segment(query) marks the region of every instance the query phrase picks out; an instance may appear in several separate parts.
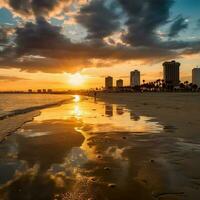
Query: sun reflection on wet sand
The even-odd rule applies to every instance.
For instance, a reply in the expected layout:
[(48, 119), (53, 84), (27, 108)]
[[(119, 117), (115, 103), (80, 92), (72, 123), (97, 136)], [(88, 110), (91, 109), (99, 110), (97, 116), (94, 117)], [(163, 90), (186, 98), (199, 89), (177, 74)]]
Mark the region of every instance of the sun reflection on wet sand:
[(41, 115), (35, 118), (35, 121), (51, 120), (68, 119), (75, 117), (81, 120), (87, 127), (91, 125), (90, 132), (126, 132), (144, 134), (155, 133), (159, 133), (163, 128), (159, 123), (152, 121), (152, 118), (138, 115), (132, 111), (127, 110), (125, 106), (116, 105), (108, 104), (102, 103), (104, 102), (95, 103), (91, 100), (86, 100), (80, 101), (80, 97), (76, 95), (74, 100), (75, 104), (71, 103), (63, 105), (60, 107), (43, 110)]
[(81, 118), (82, 114), (82, 112), (79, 106), (80, 105), (76, 105), (75, 104), (74, 109), (72, 113), (72, 116), (74, 116), (78, 119)]
[(128, 110), (124, 105), (118, 105), (108, 104), (101, 102), (94, 103), (93, 99), (87, 99), (82, 96), (82, 101), (79, 95), (75, 95), (74, 98), (73, 103), (65, 104), (60, 107), (43, 110), (41, 115), (35, 118), (35, 122), (40, 122), (46, 120), (68, 120), (74, 118), (80, 121), (83, 125), (80, 127), (76, 127), (75, 130), (83, 135), (86, 138), (80, 148), (85, 151), (90, 159), (96, 159), (96, 146), (90, 146), (89, 139), (96, 134), (100, 135), (105, 134), (109, 137), (118, 133), (127, 133), (137, 135), (144, 135), (149, 134), (160, 133), (163, 129), (162, 125), (156, 122), (152, 121), (152, 118), (138, 115), (132, 111)]
[(74, 98), (74, 100), (73, 101), (77, 103), (78, 102), (80, 101), (80, 96), (79, 95), (75, 95)]

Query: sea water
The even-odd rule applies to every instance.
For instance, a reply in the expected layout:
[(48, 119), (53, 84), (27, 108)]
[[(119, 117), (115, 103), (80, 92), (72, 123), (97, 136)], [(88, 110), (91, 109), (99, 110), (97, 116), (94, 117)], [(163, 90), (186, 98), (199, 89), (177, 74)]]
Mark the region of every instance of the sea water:
[(51, 106), (55, 106), (66, 102), (73, 98), (72, 96), (68, 95), (64, 95), (44, 94), (0, 94), (0, 141), (8, 134), (16, 130), (22, 125), (26, 122), (31, 120), (34, 116), (38, 114), (36, 111), (39, 112), (39, 110), (50, 107)]
[(8, 113), (16, 110), (30, 108), (36, 106), (46, 105), (48, 104), (57, 102), (71, 98), (70, 96), (64, 95), (45, 94), (0, 94), (0, 116), (4, 115)]

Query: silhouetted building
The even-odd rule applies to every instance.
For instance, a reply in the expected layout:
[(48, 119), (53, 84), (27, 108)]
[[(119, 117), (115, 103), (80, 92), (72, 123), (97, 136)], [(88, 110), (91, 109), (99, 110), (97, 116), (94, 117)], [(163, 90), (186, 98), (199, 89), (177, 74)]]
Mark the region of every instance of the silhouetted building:
[(48, 89), (47, 91), (48, 93), (52, 93), (53, 92), (52, 89)]
[(113, 87), (113, 77), (109, 76), (105, 78), (105, 88), (108, 89), (112, 89)]
[(40, 88), (39, 90), (38, 88), (37, 93), (41, 93), (42, 92)]
[(123, 81), (124, 80), (120, 79), (116, 81), (116, 87), (119, 88), (123, 87)]
[(166, 84), (175, 86), (179, 84), (180, 80), (180, 63), (179, 63), (175, 61), (170, 61), (172, 62), (167, 62), (163, 63), (163, 78)]
[(44, 94), (45, 93), (48, 91), (45, 89), (42, 90)]
[(198, 85), (196, 86), (200, 87), (200, 68), (196, 67), (198, 68), (194, 68), (192, 71), (192, 83)]
[(28, 93), (32, 93), (33, 91), (34, 90), (30, 89), (29, 88)]
[(130, 75), (130, 85), (131, 87), (140, 86), (140, 71), (136, 70), (135, 70), (131, 72)]

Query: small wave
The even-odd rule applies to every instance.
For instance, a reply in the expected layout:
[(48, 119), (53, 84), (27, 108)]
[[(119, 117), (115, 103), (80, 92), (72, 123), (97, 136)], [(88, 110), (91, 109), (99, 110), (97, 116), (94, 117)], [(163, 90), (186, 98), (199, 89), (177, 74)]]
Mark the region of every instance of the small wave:
[(68, 102), (69, 100), (68, 98), (67, 100), (63, 100), (56, 102), (48, 104), (36, 106), (29, 107), (27, 108), (14, 110), (7, 113), (3, 114), (0, 116), (0, 120), (3, 120), (8, 118), (11, 117), (18, 115), (24, 114), (35, 111), (51, 107), (56, 106), (58, 106)]
[(14, 110), (2, 116), (0, 116), (0, 142), (2, 142), (6, 137), (20, 128), (24, 124), (28, 122), (33, 120), (34, 117), (39, 115), (40, 114), (39, 110), (45, 109), (51, 107), (57, 106), (70, 102), (71, 99), (66, 99), (68, 100), (63, 100), (52, 103), (47, 104), (43, 105), (36, 106), (30, 107), (23, 109)]

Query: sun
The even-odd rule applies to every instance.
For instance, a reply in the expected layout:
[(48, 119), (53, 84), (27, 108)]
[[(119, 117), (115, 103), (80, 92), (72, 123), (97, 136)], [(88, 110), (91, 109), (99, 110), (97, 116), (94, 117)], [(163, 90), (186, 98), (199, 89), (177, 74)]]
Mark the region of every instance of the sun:
[(77, 74), (73, 74), (69, 76), (69, 84), (73, 86), (79, 86), (83, 85), (85, 81), (85, 77), (79, 73), (75, 73)]

